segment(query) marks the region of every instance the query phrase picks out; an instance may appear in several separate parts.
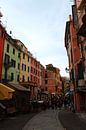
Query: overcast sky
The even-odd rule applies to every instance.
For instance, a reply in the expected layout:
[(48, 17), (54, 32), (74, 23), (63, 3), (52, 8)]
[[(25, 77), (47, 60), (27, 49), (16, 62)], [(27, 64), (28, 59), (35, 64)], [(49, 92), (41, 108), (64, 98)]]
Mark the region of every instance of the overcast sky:
[(8, 33), (9, 33), (11, 29), (12, 33), (12, 37), (18, 39), (20, 39), (25, 45), (28, 49), (33, 55), (33, 56), (37, 58), (38, 61), (44, 66), (51, 63), (54, 65), (52, 66), (58, 67), (60, 70), (61, 76), (67, 76), (69, 75), (65, 72), (65, 68), (68, 67), (68, 63), (66, 50), (64, 46), (64, 41), (65, 29), (66, 21), (68, 20), (69, 16), (70, 13), (71, 15), (71, 8), (72, 0), (0, 0), (0, 9), (3, 14), (3, 16), (2, 20), (5, 26)]

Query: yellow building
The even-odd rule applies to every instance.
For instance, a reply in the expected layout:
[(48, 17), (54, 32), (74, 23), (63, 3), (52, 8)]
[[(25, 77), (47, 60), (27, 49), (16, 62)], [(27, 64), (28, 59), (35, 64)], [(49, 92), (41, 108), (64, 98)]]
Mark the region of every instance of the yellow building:
[(20, 63), (20, 82), (28, 82), (30, 79), (30, 68), (31, 64), (30, 66), (31, 60), (30, 56), (31, 58), (31, 54), (25, 46), (20, 40), (17, 40), (17, 43), (21, 48)]

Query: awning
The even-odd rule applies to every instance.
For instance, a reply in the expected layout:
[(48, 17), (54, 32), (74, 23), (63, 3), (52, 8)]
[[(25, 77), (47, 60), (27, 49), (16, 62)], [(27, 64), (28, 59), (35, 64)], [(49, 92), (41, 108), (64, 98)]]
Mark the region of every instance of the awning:
[(31, 90), (24, 87), (18, 83), (9, 82), (8, 85), (10, 85), (15, 89), (22, 91), (29, 91)]
[(1, 83), (0, 84), (0, 100), (9, 99), (11, 99), (14, 91), (16, 91), (12, 89), (5, 85)]

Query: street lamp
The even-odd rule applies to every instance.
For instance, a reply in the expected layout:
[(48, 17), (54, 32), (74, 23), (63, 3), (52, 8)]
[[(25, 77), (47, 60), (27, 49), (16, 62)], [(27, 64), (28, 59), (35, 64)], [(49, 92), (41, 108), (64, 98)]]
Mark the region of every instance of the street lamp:
[(68, 74), (69, 72), (69, 70), (66, 66), (65, 70)]

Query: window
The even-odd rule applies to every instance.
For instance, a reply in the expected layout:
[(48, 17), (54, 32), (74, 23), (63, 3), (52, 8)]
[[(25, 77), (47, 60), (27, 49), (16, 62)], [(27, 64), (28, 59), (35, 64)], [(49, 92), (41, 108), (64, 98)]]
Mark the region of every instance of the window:
[(17, 75), (17, 81), (19, 81), (19, 75)]
[(47, 82), (49, 81), (45, 80), (45, 84), (49, 83)]
[(20, 53), (18, 53), (18, 58), (20, 58)]
[(18, 71), (20, 68), (20, 63), (18, 63)]
[(26, 71), (26, 65), (24, 64), (22, 64), (22, 70), (25, 71)]
[(47, 87), (46, 86), (45, 91), (47, 91)]
[(28, 80), (29, 82), (29, 78), (28, 76)]
[(15, 49), (13, 47), (13, 53), (15, 56)]
[(9, 54), (9, 44), (7, 44), (7, 51)]
[(12, 67), (14, 67), (15, 69), (16, 65), (16, 61), (12, 59), (11, 58), (11, 63)]
[(36, 74), (35, 71), (36, 71), (34, 67), (34, 74)]
[(37, 74), (37, 69), (36, 71), (36, 76)]
[(10, 60), (10, 56), (6, 54), (5, 55), (4, 63), (7, 64), (9, 64)]
[(26, 70), (26, 64), (25, 66), (25, 72)]
[(28, 68), (28, 73), (29, 71), (29, 66)]
[(14, 80), (14, 73), (11, 73), (11, 81)]
[(23, 53), (23, 59), (25, 59), (25, 53)]
[(31, 82), (32, 80), (32, 74), (31, 76)]
[(47, 73), (45, 73), (45, 78), (47, 78)]
[(31, 66), (31, 73), (33, 73), (33, 68)]
[(28, 63), (29, 61), (29, 55), (28, 57)]

